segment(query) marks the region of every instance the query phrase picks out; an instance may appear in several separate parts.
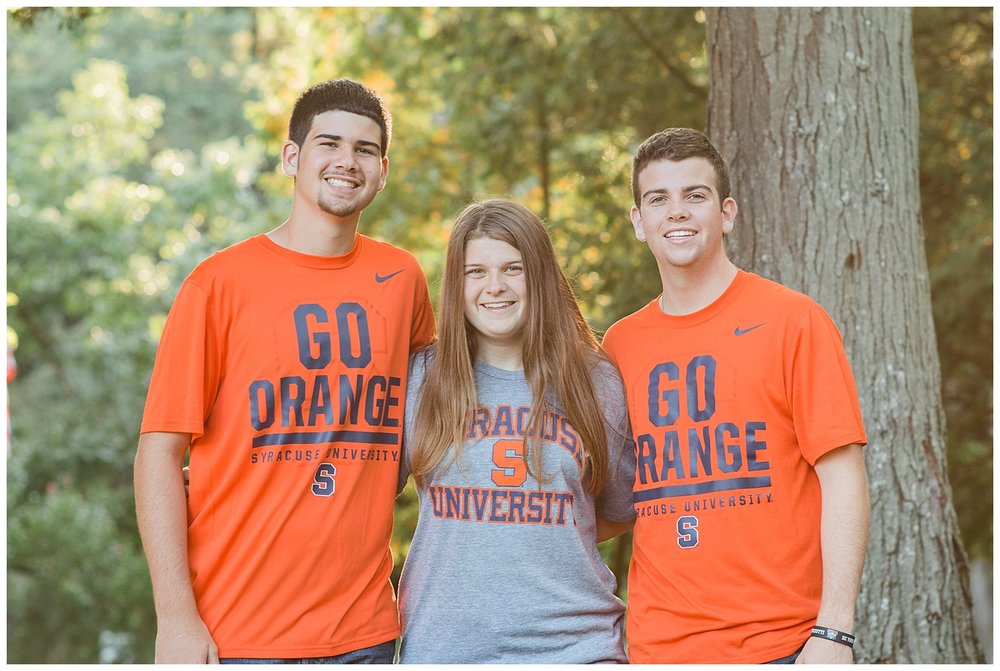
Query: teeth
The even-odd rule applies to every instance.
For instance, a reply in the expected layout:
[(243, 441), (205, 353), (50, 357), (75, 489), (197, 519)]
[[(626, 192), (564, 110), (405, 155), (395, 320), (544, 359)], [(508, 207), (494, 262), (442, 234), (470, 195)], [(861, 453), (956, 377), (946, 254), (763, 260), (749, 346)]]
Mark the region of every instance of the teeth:
[(482, 304), (485, 308), (489, 309), (493, 309), (507, 307), (513, 304), (512, 300), (507, 302), (487, 303)]
[(325, 181), (329, 184), (336, 187), (349, 188), (356, 188), (356, 184), (352, 182), (346, 180), (335, 178), (329, 178)]
[(691, 237), (697, 234), (693, 231), (673, 231), (665, 235), (666, 238), (680, 238)]

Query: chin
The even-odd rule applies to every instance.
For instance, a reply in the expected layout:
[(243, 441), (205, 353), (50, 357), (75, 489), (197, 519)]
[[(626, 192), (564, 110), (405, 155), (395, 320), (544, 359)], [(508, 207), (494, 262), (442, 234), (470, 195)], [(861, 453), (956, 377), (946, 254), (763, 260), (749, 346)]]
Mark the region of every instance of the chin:
[(320, 203), (320, 209), (328, 214), (341, 218), (351, 216), (357, 212), (360, 208), (353, 206), (343, 206), (335, 207), (328, 204)]
[(683, 268), (695, 265), (701, 259), (700, 255), (692, 253), (686, 254), (667, 253), (657, 257), (658, 262), (674, 267)]
[(493, 341), (499, 343), (505, 343), (514, 341), (517, 337), (517, 333), (516, 329), (500, 329), (496, 330), (483, 331), (483, 335)]

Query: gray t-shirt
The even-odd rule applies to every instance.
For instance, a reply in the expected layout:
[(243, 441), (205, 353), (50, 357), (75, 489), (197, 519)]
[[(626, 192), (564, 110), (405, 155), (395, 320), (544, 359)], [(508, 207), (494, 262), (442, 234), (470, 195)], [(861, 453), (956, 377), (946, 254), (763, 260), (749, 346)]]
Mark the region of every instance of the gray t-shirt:
[[(418, 488), (419, 520), (400, 579), (399, 600), (403, 630), (400, 663), (563, 663), (628, 662), (623, 648), (623, 602), (615, 596), (616, 581), (595, 547), (595, 502), (582, 481), (585, 449), (559, 404), (552, 397), (543, 428), (543, 472), (550, 480), (539, 487), (519, 457), (532, 396), (523, 372), (499, 369), (477, 361), (474, 370), (479, 402), (488, 412), (479, 411), (471, 424), (462, 457), (436, 472), (425, 489)], [(619, 374), (612, 364), (603, 362), (592, 372), (609, 439), (609, 474), (599, 498), (604, 518), (619, 521), (634, 519), (631, 494), (636, 459), (628, 430), (624, 393)], [(425, 350), (412, 358), (406, 406), (405, 442), (410, 442), (428, 355)], [(401, 486), (409, 474), (409, 456), (401, 460)]]

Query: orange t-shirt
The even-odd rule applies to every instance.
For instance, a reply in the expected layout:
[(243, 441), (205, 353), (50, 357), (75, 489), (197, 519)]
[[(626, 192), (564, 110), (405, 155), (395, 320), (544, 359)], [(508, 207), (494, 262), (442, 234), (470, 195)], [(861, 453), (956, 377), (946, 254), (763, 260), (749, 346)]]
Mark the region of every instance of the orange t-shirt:
[(656, 300), (610, 327), (603, 344), (623, 373), (638, 461), (633, 496), (637, 516), (629, 576), (627, 626), (630, 660), (635, 663), (761, 663), (791, 654), (806, 641), (817, 614), (822, 588), (820, 541), (821, 490), (812, 464), (824, 453), (841, 446), (866, 442), (855, 385), (837, 328), (823, 309), (809, 297), (742, 270), (721, 297), (701, 311), (679, 317), (663, 314)]
[(158, 351), (140, 431), (192, 433), (188, 540), (190, 570), (198, 608), (223, 657), (312, 657), (336, 655), (388, 641), (400, 634), (395, 599), (389, 578), (393, 563), (389, 548), (400, 451), (409, 353), (428, 344), (434, 337), (434, 319), (424, 276), (412, 254), (359, 234), (351, 252), (333, 259), (296, 253), (260, 234), (210, 256), (186, 278), (170, 312)]

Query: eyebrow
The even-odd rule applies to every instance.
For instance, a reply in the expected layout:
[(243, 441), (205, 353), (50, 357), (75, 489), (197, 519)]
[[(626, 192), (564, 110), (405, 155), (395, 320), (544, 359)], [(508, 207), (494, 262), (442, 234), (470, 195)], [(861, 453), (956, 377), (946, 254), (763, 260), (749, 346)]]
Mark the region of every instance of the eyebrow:
[[(331, 134), (322, 133), (315, 136), (314, 140), (325, 139), (336, 141), (346, 141), (342, 136)], [(381, 147), (379, 143), (361, 139), (358, 139), (355, 144), (373, 147), (381, 152)]]
[[(502, 262), (500, 265), (523, 264), (523, 257), (518, 257), (518, 258)], [(489, 265), (485, 262), (471, 263), (467, 262), (463, 264), (466, 267), (477, 267)]]
[[(705, 184), (696, 184), (694, 185), (686, 186), (681, 189), (681, 194), (686, 194), (701, 189), (705, 189), (712, 193), (712, 188)], [(651, 189), (645, 192), (642, 196), (643, 200), (652, 194), (666, 194), (670, 191), (667, 189), (662, 188), (658, 189)]]

